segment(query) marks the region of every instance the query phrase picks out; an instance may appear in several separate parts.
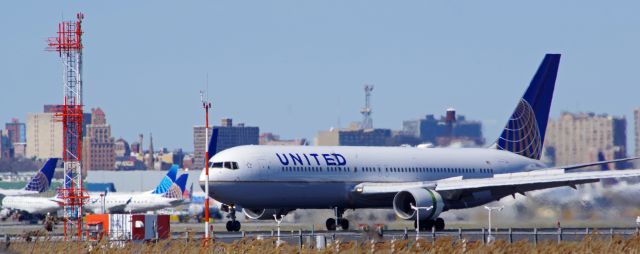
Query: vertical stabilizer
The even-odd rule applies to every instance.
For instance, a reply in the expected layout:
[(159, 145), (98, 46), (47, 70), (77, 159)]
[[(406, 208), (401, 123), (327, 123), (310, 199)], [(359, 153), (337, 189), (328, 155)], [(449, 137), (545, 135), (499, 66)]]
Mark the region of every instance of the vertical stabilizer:
[(161, 195), (164, 196), (162, 197), (177, 199), (182, 199), (185, 190), (188, 177), (188, 174), (183, 174), (179, 176), (175, 182), (168, 191)]
[(44, 192), (48, 190), (50, 186), (51, 182), (57, 164), (58, 158), (50, 158), (31, 180), (27, 184), (24, 188), (24, 190), (31, 191)]
[(529, 158), (539, 160), (541, 155), (552, 98), (560, 60), (560, 54), (547, 54), (540, 65), (524, 95), (521, 99), (495, 144), (496, 149), (509, 151)]
[(176, 177), (178, 169), (178, 165), (174, 164), (168, 171), (154, 191), (151, 193), (156, 194), (161, 194), (167, 192), (171, 187), (176, 179)]
[(209, 160), (215, 155), (217, 147), (217, 142), (219, 133), (219, 129), (215, 128), (213, 128), (212, 134), (209, 142), (208, 151), (208, 158), (206, 158), (205, 165), (206, 166), (210, 165), (209, 164)]

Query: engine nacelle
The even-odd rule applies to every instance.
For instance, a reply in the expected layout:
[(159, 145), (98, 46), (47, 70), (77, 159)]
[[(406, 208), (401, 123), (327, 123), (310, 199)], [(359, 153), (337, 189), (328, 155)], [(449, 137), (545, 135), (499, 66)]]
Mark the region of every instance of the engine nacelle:
[(397, 216), (406, 220), (415, 220), (416, 216), (416, 211), (412, 209), (411, 205), (418, 207), (428, 207), (432, 206), (431, 210), (420, 209), (419, 216), (420, 214), (420, 220), (435, 220), (444, 209), (444, 201), (439, 193), (433, 190), (421, 188), (412, 188), (414, 189), (403, 190), (396, 194), (393, 200), (393, 208)]
[(249, 218), (253, 220), (274, 220), (274, 215), (277, 215), (279, 219), (280, 218), (286, 215), (291, 210), (275, 209), (253, 209), (243, 208), (243, 213)]

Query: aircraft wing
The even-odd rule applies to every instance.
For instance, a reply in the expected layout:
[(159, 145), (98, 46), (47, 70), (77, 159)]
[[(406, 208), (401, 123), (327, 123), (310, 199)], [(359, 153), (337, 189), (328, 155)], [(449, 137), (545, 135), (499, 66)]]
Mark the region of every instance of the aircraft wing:
[(626, 170), (599, 171), (581, 172), (567, 172), (563, 169), (548, 169), (526, 172), (513, 173), (503, 174), (497, 174), (492, 177), (486, 178), (479, 178), (465, 179), (461, 177), (454, 177), (436, 181), (428, 182), (386, 183), (363, 183), (356, 185), (354, 191), (363, 195), (387, 195), (394, 194), (403, 190), (416, 187), (427, 188), (435, 190), (449, 198), (454, 198), (464, 193), (489, 190), (496, 196), (502, 197), (519, 193), (523, 194), (528, 191), (544, 189), (565, 186), (569, 186), (574, 187), (578, 184), (597, 182), (601, 179), (612, 178), (620, 178), (640, 176), (640, 169)]
[(133, 197), (130, 197), (124, 204), (120, 204), (105, 208), (111, 213), (119, 213), (126, 212), (125, 209), (127, 205), (131, 203)]

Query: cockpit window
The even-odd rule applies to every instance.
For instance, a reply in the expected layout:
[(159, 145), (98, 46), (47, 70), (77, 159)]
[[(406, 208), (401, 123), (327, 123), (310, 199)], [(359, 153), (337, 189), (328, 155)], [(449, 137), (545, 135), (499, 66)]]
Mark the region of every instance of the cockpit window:
[(235, 170), (239, 169), (238, 163), (236, 162), (232, 162), (226, 161), (228, 162), (215, 162), (211, 163), (211, 168), (223, 168)]

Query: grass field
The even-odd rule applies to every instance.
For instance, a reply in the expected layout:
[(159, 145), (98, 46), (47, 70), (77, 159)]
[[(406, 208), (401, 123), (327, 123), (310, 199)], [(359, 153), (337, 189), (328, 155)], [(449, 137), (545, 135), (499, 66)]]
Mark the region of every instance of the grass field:
[(188, 243), (183, 240), (163, 241), (156, 243), (128, 243), (121, 247), (110, 247), (108, 242), (91, 243), (59, 242), (46, 241), (32, 242), (14, 242), (7, 246), (0, 247), (0, 252), (21, 253), (67, 253), (71, 252), (84, 253), (220, 253), (640, 253), (640, 236), (634, 236), (627, 239), (616, 237), (610, 240), (603, 240), (593, 236), (589, 236), (578, 242), (563, 242), (558, 244), (554, 241), (547, 241), (534, 244), (524, 241), (517, 242), (510, 244), (503, 241), (499, 241), (486, 245), (479, 241), (471, 242), (442, 238), (434, 242), (405, 240), (378, 242), (348, 242), (328, 243), (325, 249), (316, 249), (312, 246), (294, 246), (285, 244), (277, 245), (275, 239), (258, 240), (247, 238), (230, 243), (211, 243), (209, 247), (203, 247), (201, 242), (193, 241)]

